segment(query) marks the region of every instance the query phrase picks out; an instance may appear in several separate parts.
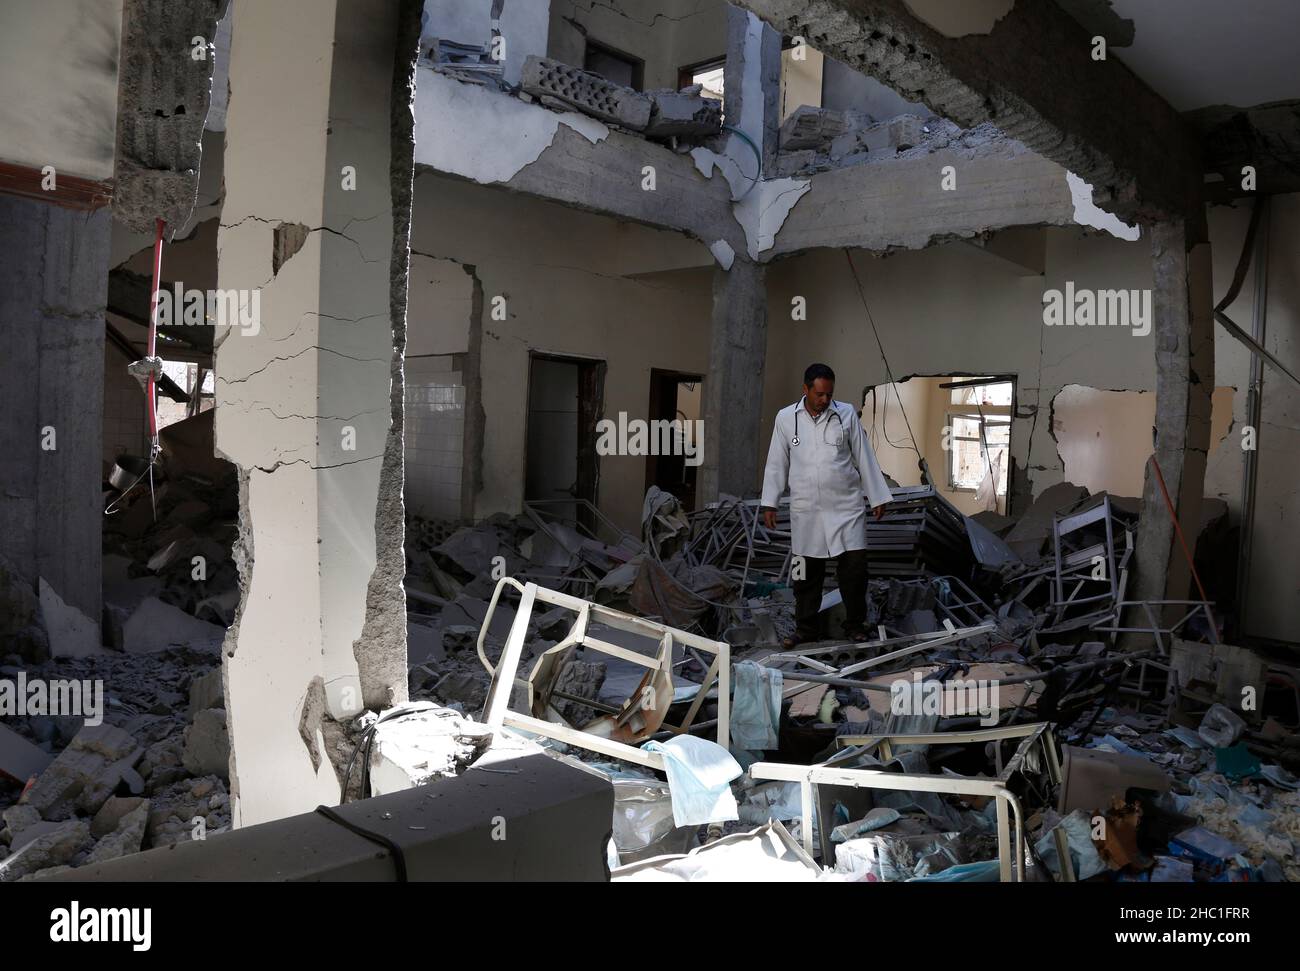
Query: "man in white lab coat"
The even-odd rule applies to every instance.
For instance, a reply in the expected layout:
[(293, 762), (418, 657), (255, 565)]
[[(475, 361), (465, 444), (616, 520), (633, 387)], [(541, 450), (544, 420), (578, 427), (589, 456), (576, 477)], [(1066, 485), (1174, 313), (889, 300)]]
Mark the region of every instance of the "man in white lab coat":
[(792, 584), (795, 592), (797, 629), (787, 646), (818, 637), (817, 623), (827, 559), (837, 558), (837, 576), (845, 610), (844, 635), (856, 641), (867, 640), (865, 629), (867, 587), (866, 504), (880, 520), (892, 495), (854, 407), (833, 399), (835, 373), (825, 364), (812, 364), (805, 373), (801, 400), (778, 411), (767, 460), (761, 500), (767, 528), (775, 529), (777, 501), (788, 486), (790, 491), (792, 552), (797, 559), (792, 562)]

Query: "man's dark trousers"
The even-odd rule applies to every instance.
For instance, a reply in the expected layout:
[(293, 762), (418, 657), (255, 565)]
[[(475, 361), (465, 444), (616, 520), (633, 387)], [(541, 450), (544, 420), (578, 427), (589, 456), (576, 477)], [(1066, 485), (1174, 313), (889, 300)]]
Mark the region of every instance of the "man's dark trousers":
[[(866, 550), (847, 550), (837, 557), (837, 578), (845, 609), (844, 632), (847, 637), (864, 631), (866, 616), (866, 599), (868, 587), (868, 559)], [(800, 640), (814, 640), (819, 637), (818, 616), (822, 598), (827, 559), (821, 558), (803, 557), (804, 579), (791, 581), (795, 596), (796, 637)]]

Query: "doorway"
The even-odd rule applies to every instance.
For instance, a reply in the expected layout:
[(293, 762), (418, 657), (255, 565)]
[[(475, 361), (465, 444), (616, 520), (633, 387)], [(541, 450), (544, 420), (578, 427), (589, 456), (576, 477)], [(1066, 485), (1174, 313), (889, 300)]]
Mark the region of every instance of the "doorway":
[(596, 435), (595, 428), (602, 412), (605, 362), (534, 353), (530, 355), (525, 472), (525, 500), (545, 502), (569, 501), (574, 505), (577, 521), (594, 529), (594, 518), (580, 500), (585, 500), (594, 506), (597, 502), (599, 465), (595, 447)]
[[(649, 421), (677, 420), (684, 422), (702, 419), (702, 375), (670, 370), (652, 369), (651, 374), (648, 416)], [(687, 465), (682, 450), (674, 450), (676, 454), (647, 456), (645, 486), (647, 490), (653, 485), (674, 495), (686, 511), (695, 511), (697, 466)]]

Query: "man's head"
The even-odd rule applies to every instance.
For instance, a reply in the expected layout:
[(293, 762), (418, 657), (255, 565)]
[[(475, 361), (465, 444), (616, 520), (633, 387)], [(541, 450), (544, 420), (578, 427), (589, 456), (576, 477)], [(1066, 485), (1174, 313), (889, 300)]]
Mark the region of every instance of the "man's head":
[(820, 363), (810, 365), (805, 371), (803, 387), (807, 407), (812, 414), (819, 414), (827, 408), (833, 396), (835, 377), (833, 370), (828, 366)]

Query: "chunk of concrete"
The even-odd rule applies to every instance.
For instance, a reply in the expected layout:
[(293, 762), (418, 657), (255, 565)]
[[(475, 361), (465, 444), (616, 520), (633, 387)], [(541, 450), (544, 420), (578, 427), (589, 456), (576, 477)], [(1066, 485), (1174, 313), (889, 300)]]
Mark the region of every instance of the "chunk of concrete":
[(84, 727), (66, 748), (35, 781), (23, 796), (23, 802), (34, 807), (44, 819), (58, 821), (66, 819), (78, 811), (91, 815), (98, 811), (143, 754), (143, 749), (130, 734), (107, 724)]
[(817, 149), (849, 131), (852, 126), (851, 120), (841, 111), (801, 105), (781, 125), (780, 144), (782, 151), (794, 151), (806, 149)]
[(128, 855), (140, 851), (149, 816), (150, 800), (136, 800), (138, 805), (120, 819), (117, 826), (113, 831), (99, 839), (84, 861), (85, 864), (98, 863)]
[(680, 91), (663, 91), (651, 93), (652, 108), (649, 122), (645, 130), (647, 137), (657, 138), (678, 137), (707, 137), (721, 132), (722, 118), (722, 102), (717, 99), (705, 98), (699, 92), (699, 85), (692, 90)]
[(7, 808), (0, 816), (9, 835), (12, 846), (13, 837), (41, 821), (39, 813), (34, 807), (23, 804), (16, 804)]
[(521, 88), (534, 97), (554, 99), (592, 117), (638, 131), (644, 130), (650, 121), (652, 103), (649, 97), (630, 88), (612, 83), (599, 76), (547, 58), (530, 55), (524, 63), (521, 78)]
[(492, 728), (466, 718), (455, 711), (426, 702), (412, 702), (387, 711), (376, 727), (370, 761), (371, 794), (379, 795), (423, 785), (434, 779), (454, 777), (475, 761), (487, 748), (492, 739)]
[(69, 864), (90, 842), (90, 823), (85, 820), (72, 820), (58, 826), (27, 843), (0, 862), (0, 882), (14, 882), (29, 874), (57, 866)]
[(224, 708), (224, 692), (221, 667), (217, 666), (192, 680), (189, 687), (189, 704), (188, 715), (191, 720), (201, 711), (211, 708)]
[(39, 581), (39, 597), (42, 622), (49, 639), (49, 650), (53, 657), (81, 658), (108, 653), (101, 644), (99, 625), (75, 607), (68, 605), (42, 577)]
[(182, 762), (187, 770), (197, 776), (215, 775), (227, 780), (230, 755), (230, 745), (225, 709), (216, 708), (197, 712), (193, 723), (185, 729)]
[(225, 629), (197, 619), (153, 596), (142, 601), (123, 628), (124, 650), (131, 654), (152, 653), (176, 646), (218, 652), (225, 637)]
[(109, 798), (95, 815), (91, 823), (91, 836), (100, 839), (119, 829), (124, 818), (143, 804), (147, 807), (149, 801), (141, 797), (120, 797), (114, 796)]

